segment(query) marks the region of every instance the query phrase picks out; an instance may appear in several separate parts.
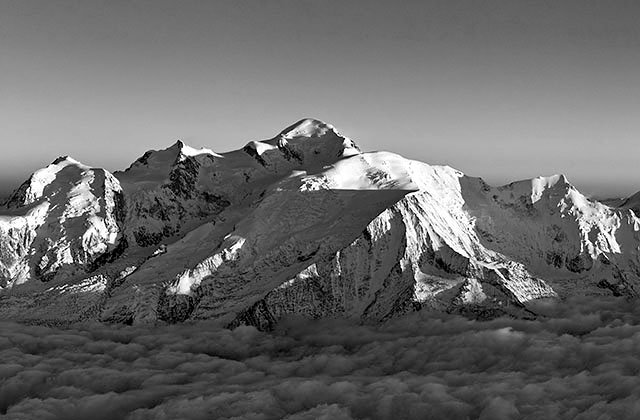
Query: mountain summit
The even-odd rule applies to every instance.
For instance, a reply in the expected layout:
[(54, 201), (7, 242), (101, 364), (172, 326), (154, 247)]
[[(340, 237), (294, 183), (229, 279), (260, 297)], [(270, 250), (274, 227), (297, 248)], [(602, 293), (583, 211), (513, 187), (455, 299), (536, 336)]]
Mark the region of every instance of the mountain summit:
[(296, 138), (300, 137), (313, 138), (321, 137), (325, 136), (328, 132), (332, 132), (334, 135), (338, 135), (333, 126), (322, 121), (311, 118), (305, 118), (282, 130), (279, 136), (287, 138)]
[(63, 156), (31, 176), (0, 210), (0, 317), (33, 322), (71, 322), (88, 319), (126, 323), (180, 322), (189, 319), (213, 319), (230, 326), (249, 324), (268, 330), (287, 314), (314, 318), (338, 316), (379, 322), (415, 310), (460, 312), (481, 318), (498, 315), (531, 316), (530, 301), (587, 293), (637, 296), (640, 285), (640, 222), (634, 197), (616, 209), (585, 197), (562, 175), (534, 178), (494, 188), (451, 167), (430, 165), (387, 152), (364, 152), (328, 123), (304, 118), (267, 140), (252, 140), (239, 150), (224, 153), (192, 148), (180, 141), (167, 148), (147, 152), (124, 171), (113, 174)]

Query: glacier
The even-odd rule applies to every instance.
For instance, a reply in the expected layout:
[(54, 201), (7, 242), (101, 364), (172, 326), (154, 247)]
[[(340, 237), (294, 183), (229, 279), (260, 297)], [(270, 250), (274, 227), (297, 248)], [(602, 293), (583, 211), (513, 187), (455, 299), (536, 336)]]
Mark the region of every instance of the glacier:
[(495, 187), (448, 166), (431, 165), (387, 152), (365, 152), (331, 125), (315, 119), (302, 119), (268, 140), (251, 140), (241, 149), (225, 153), (193, 148), (179, 141), (165, 149), (148, 151), (121, 173), (89, 167), (65, 155), (32, 175), (0, 208), (0, 315), (2, 319), (51, 324), (91, 320), (135, 324), (211, 319), (230, 327), (246, 324), (268, 330), (289, 314), (311, 318), (342, 317), (378, 323), (415, 310), (457, 312), (481, 319), (494, 316), (535, 317), (531, 303), (542, 299), (563, 299), (576, 295), (613, 295), (637, 298), (640, 285), (640, 244), (639, 193), (615, 205), (606, 205), (582, 195), (563, 174), (536, 178)]

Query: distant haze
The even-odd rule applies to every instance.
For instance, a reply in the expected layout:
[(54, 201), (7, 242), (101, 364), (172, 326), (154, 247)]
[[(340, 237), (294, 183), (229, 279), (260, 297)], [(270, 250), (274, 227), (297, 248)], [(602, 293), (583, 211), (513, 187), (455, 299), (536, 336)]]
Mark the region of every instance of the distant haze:
[(303, 116), (328, 121), (366, 150), (387, 150), (430, 163), (445, 163), (494, 184), (562, 172), (584, 193), (603, 196), (628, 195), (640, 189), (640, 24), (640, 1), (373, 1), (369, 0), (171, 1), (156, 0), (108, 1), (7, 0), (0, 3), (0, 196), (15, 187), (33, 171), (65, 153), (92, 166), (121, 170), (147, 150), (167, 147), (179, 137), (192, 146), (224, 151), (242, 147), (247, 141), (269, 137)]

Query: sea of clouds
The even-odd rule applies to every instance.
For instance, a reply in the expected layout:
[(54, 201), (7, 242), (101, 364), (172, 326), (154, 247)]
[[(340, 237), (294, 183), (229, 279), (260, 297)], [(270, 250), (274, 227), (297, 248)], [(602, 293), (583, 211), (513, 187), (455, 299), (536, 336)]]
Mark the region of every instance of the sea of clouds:
[(451, 315), (423, 312), (376, 326), (337, 320), (310, 321), (287, 319), (273, 333), (264, 333), (248, 326), (226, 331), (206, 322), (190, 323), (150, 328), (93, 324), (78, 325), (65, 329), (0, 322), (0, 418), (19, 419), (265, 419), (521, 419), (640, 419), (640, 304), (619, 298), (579, 298), (559, 305), (542, 305), (536, 309), (548, 315), (535, 320), (499, 319), (481, 322)]

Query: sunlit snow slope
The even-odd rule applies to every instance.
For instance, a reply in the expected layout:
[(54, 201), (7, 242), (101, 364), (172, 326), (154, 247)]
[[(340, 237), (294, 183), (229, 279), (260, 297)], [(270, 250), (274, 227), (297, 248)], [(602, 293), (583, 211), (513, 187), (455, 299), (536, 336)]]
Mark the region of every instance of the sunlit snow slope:
[(147, 152), (126, 170), (112, 175), (101, 169), (92, 169), (65, 157), (31, 176), (13, 195), (0, 215), (0, 317), (38, 322), (69, 322), (85, 319), (132, 323), (214, 318), (227, 325), (251, 324), (267, 330), (286, 314), (312, 317), (340, 316), (378, 322), (414, 310), (455, 311), (482, 318), (497, 315), (533, 316), (526, 304), (536, 299), (587, 293), (637, 296), (640, 285), (640, 223), (632, 200), (616, 209), (585, 198), (561, 174), (522, 181), (496, 188), (449, 167), (429, 165), (386, 152), (362, 153), (356, 145), (328, 124), (308, 118), (289, 127), (270, 140), (248, 142), (241, 150), (218, 154), (208, 149), (194, 149), (179, 141), (167, 149)]

